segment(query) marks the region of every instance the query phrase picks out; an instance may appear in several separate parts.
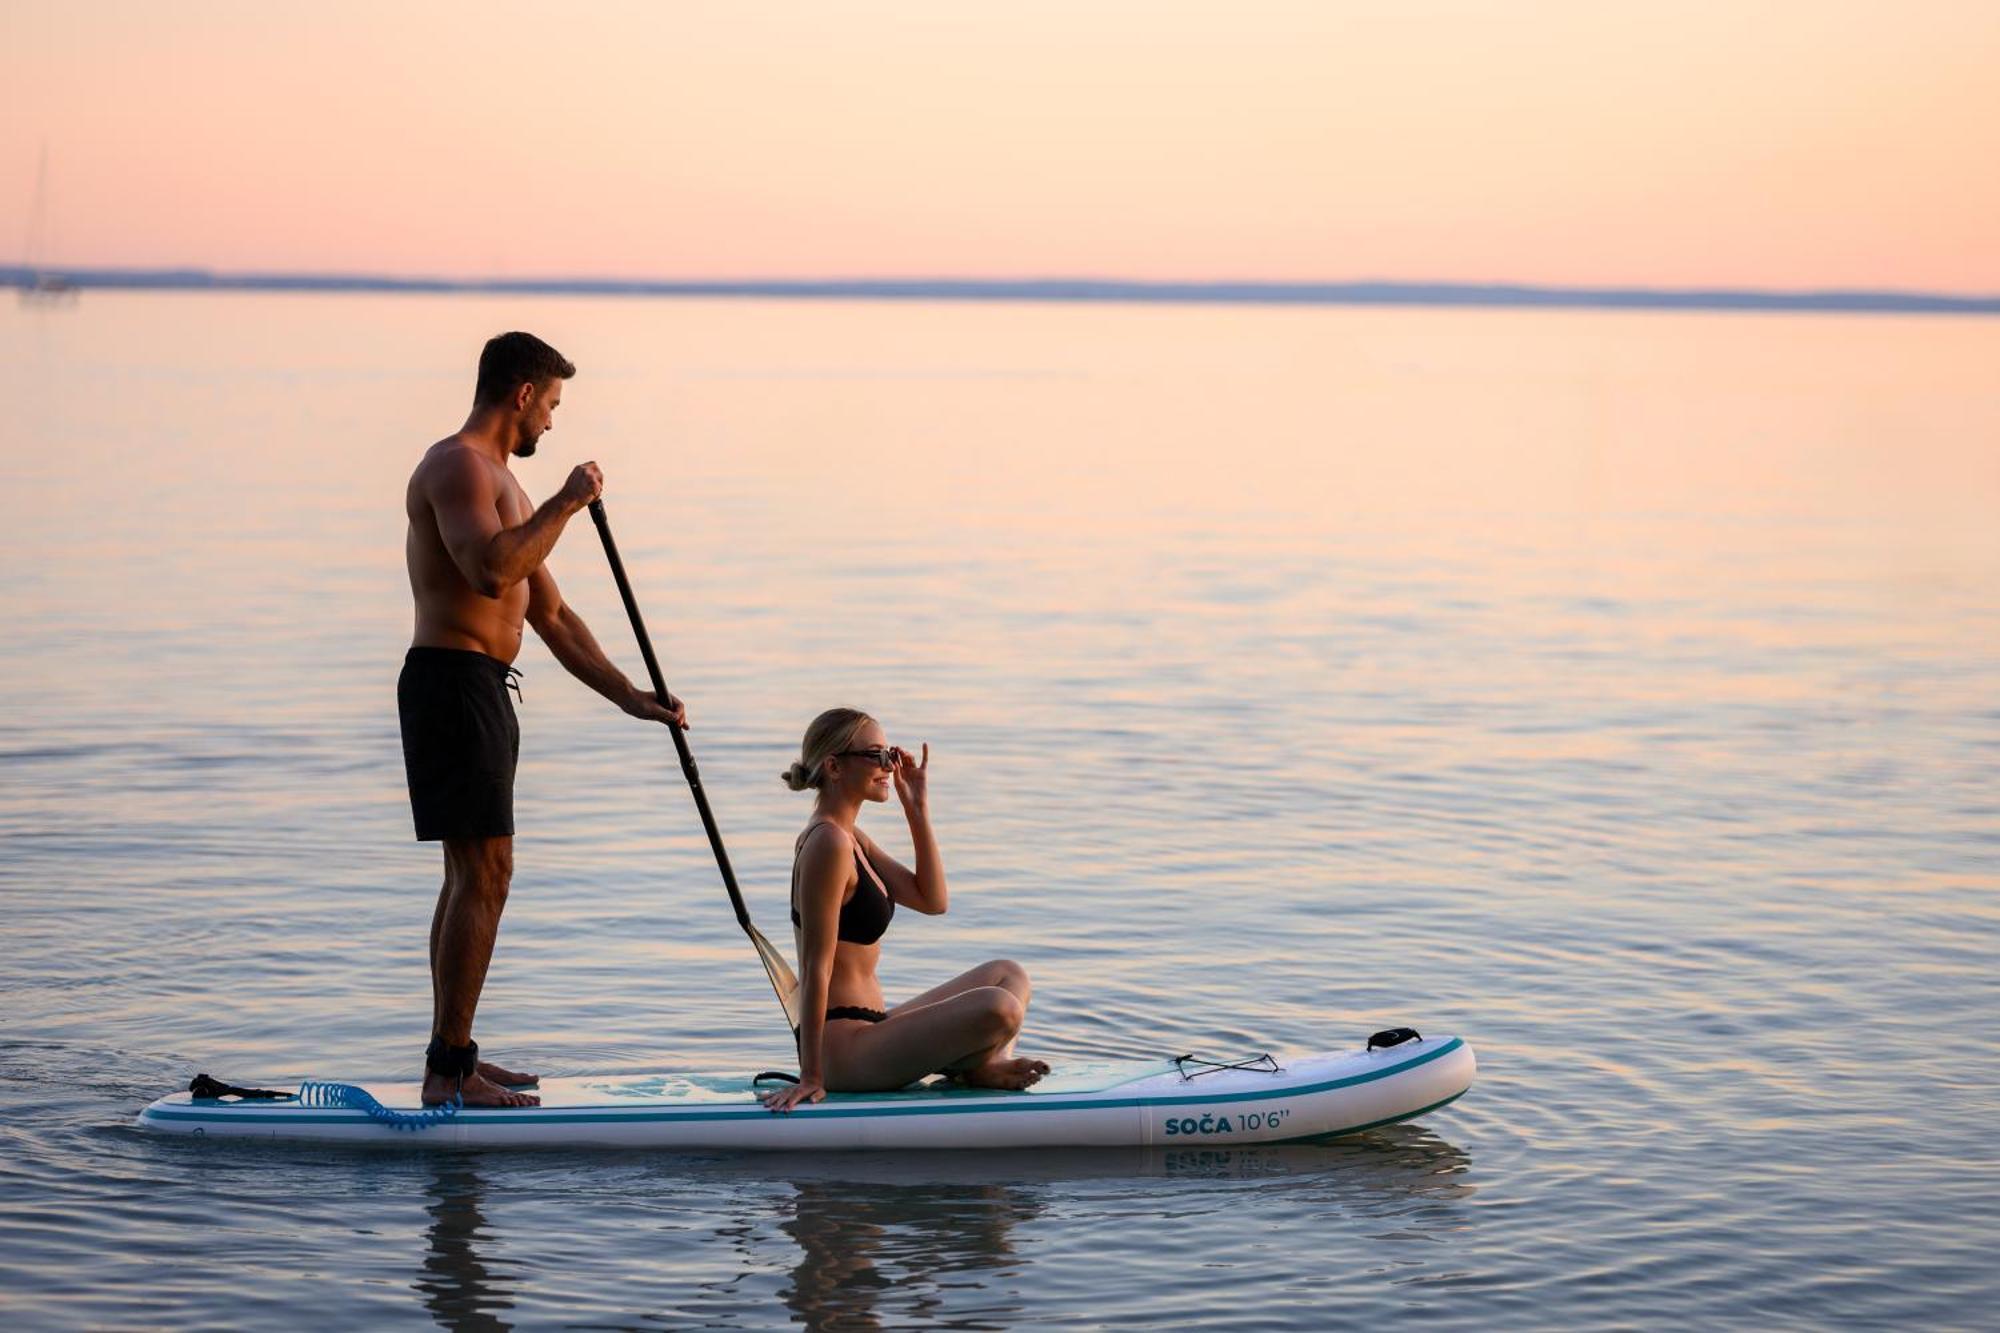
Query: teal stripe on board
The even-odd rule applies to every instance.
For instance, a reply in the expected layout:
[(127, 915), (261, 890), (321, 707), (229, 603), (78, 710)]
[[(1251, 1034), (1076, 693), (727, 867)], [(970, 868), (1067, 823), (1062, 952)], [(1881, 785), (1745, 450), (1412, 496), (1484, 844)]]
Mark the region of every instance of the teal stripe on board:
[(1356, 1133), (1400, 1123), (1426, 1115), (1450, 1105), (1462, 1097), (1467, 1089), (1427, 1106), (1394, 1116), (1353, 1126), (1301, 1137), (1259, 1141), (1254, 1144), (1241, 1146), (1267, 1147), (1294, 1144), (1322, 1142)]

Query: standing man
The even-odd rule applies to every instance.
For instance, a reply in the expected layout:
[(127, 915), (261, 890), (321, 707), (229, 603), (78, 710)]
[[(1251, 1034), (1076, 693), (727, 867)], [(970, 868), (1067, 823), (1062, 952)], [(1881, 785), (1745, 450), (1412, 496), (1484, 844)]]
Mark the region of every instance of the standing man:
[(560, 492), (536, 508), (509, 469), (511, 457), (532, 457), (576, 368), (552, 347), (524, 331), (492, 337), (481, 352), (473, 411), (459, 431), (430, 447), (406, 486), (407, 566), (415, 602), (415, 634), (398, 682), (398, 707), (417, 839), (443, 843), (444, 878), (429, 937), (434, 1016), (422, 1100), (435, 1105), (461, 1095), (469, 1106), (535, 1106), (540, 1099), (516, 1090), (539, 1080), (479, 1059), (471, 1030), (512, 876), (513, 789), (520, 733), (508, 689), (519, 695), (519, 672), (512, 666), (529, 623), (565, 669), (634, 717), (686, 727), (680, 701), (639, 690), (609, 661), (578, 614), (566, 606), (544, 562), (572, 516), (601, 494), (604, 479), (594, 461), (575, 466)]

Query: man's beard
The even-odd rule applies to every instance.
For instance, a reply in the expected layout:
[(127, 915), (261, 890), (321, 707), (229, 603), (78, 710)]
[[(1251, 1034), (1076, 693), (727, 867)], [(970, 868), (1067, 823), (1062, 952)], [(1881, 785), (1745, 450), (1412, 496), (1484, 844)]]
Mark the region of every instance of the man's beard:
[(523, 435), (519, 440), (513, 452), (516, 457), (529, 458), (534, 455), (538, 446), (539, 433), (532, 435)]

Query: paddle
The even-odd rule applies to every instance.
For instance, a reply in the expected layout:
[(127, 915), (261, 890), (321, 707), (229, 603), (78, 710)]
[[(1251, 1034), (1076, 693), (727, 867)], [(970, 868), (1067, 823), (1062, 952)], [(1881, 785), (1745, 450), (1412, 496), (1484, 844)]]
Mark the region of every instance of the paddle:
[[(799, 1024), (797, 995), (801, 984), (787, 962), (753, 924), (737, 883), (684, 732), (679, 726), (668, 726), (679, 756), (680, 766), (689, 785), (738, 922), (754, 946), (790, 1025), (796, 1030)], [(592, 501), (589, 507), (647, 668), (655, 695), (663, 704), (670, 696), (606, 518), (602, 499)]]

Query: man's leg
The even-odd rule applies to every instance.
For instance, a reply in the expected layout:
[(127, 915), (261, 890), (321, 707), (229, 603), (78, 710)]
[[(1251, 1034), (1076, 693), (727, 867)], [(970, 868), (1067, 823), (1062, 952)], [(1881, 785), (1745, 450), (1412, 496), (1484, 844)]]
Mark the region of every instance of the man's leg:
[[(435, 910), (430, 935), (429, 957), (433, 996), (433, 1017), (431, 1029), (434, 1036), (442, 1031), (443, 1011), (440, 982), (439, 947), (447, 906), (455, 887), (454, 860), (448, 853), (445, 859), (445, 878)], [(477, 1065), (478, 1072), (487, 1079), (504, 1087), (520, 1087), (537, 1085), (540, 1076), (532, 1073), (515, 1071), (483, 1059)]]
[[(464, 1048), (468, 1043), (511, 880), (512, 862), (511, 837), (443, 840), (447, 866), (445, 891), (434, 923), (433, 982), (436, 1010), (435, 1034), (449, 1047)], [(539, 1099), (502, 1088), (481, 1068), (460, 1079), (427, 1069), (424, 1087), (425, 1103), (442, 1102), (461, 1092), (468, 1106), (533, 1106)]]
[(455, 887), (454, 861), (448, 851), (445, 857), (445, 875), (431, 924), (428, 954), (433, 996), (433, 1018), (431, 1028), (434, 1035), (439, 1031), (442, 1020), (442, 1006), (439, 982), (439, 944), (447, 906)]

